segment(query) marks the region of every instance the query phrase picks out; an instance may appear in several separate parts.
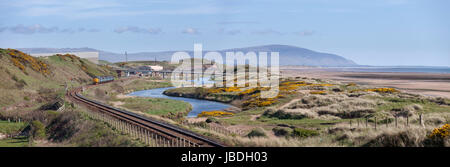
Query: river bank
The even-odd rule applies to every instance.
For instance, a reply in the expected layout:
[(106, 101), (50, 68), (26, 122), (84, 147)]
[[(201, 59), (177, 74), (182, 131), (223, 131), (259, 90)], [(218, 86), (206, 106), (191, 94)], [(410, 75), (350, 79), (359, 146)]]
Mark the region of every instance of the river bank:
[(165, 88), (158, 88), (146, 90), (136, 91), (129, 94), (128, 95), (128, 96), (139, 97), (160, 98), (182, 101), (189, 103), (192, 107), (192, 110), (188, 113), (187, 117), (191, 118), (195, 117), (202, 112), (205, 111), (221, 110), (228, 111), (235, 110), (239, 110), (239, 109), (235, 107), (228, 104), (202, 99), (186, 97), (174, 96), (169, 96), (164, 94), (167, 90), (171, 90), (175, 87), (167, 87)]

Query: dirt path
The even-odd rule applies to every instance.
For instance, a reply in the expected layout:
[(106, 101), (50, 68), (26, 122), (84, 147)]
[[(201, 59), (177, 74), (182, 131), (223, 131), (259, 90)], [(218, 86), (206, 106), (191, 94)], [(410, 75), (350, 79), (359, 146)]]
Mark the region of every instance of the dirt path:
[(286, 108), (292, 104), (297, 102), (301, 100), (303, 98), (297, 98), (295, 99), (294, 99), (283, 105), (277, 108), (278, 109), (282, 109)]

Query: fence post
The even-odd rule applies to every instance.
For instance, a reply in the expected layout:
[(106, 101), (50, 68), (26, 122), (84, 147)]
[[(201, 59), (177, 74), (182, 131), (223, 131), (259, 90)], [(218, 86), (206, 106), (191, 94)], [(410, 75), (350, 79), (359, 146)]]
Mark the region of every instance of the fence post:
[(152, 134), (151, 132), (150, 139), (150, 146), (153, 147), (154, 147), (154, 142), (155, 144), (154, 139), (153, 132)]
[(419, 116), (419, 121), (421, 126), (424, 127), (425, 127), (423, 120), (423, 116), (422, 112)]
[(398, 118), (399, 117), (395, 116), (395, 126), (397, 129), (398, 125)]
[(350, 129), (352, 126), (352, 120), (350, 120)]
[(406, 120), (407, 118), (406, 125), (408, 128), (409, 126), (409, 116), (407, 114)]
[(147, 145), (150, 145), (149, 132), (150, 131), (146, 130), (146, 141)]
[(377, 117), (373, 118), (375, 119), (375, 130), (377, 130)]

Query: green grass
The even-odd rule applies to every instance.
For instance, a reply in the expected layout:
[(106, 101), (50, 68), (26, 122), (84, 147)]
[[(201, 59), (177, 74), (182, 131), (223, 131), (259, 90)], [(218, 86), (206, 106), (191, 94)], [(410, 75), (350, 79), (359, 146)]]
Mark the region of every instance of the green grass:
[(170, 113), (176, 114), (179, 113), (188, 113), (191, 109), (192, 108), (190, 104), (186, 102), (176, 100), (159, 98), (144, 98), (136, 97), (138, 98), (133, 98), (121, 99), (121, 101), (125, 103), (122, 107), (133, 110), (155, 115), (166, 115)]
[(134, 81), (129, 84), (123, 86), (125, 90), (132, 90), (136, 91), (140, 90), (144, 90), (157, 88), (161, 88), (168, 87), (172, 86), (170, 82), (156, 82), (151, 80), (139, 79)]
[(18, 132), (27, 126), (27, 123), (21, 122), (12, 122), (4, 121), (0, 121), (0, 133), (7, 134), (14, 133)]
[(9, 138), (0, 140), (0, 147), (25, 147), (29, 146), (29, 142), (28, 138), (24, 137), (16, 137), (14, 138)]

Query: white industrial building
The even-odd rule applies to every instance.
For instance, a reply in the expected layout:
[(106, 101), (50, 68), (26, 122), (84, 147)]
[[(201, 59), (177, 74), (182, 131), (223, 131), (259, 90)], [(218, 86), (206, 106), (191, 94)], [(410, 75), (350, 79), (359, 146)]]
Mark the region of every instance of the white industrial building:
[(52, 56), (56, 54), (72, 54), (78, 57), (86, 59), (96, 64), (98, 64), (99, 58), (99, 52), (63, 52), (59, 53), (32, 53), (29, 55), (36, 57), (45, 57)]

